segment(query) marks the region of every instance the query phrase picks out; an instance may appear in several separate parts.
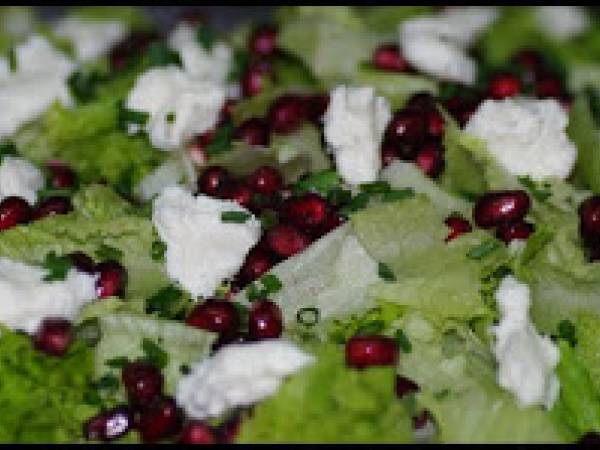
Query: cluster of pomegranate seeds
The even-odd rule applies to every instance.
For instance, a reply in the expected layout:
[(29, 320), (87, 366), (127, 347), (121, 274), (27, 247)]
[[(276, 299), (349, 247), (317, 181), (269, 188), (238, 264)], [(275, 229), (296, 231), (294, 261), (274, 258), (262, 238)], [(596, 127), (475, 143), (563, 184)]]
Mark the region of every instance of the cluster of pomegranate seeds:
[(254, 340), (271, 339), (280, 337), (283, 330), (283, 320), (281, 310), (274, 302), (267, 300), (254, 301), (249, 313), (248, 327), (250, 338)]
[(67, 189), (75, 187), (77, 181), (77, 177), (75, 171), (68, 166), (64, 164), (59, 162), (54, 161), (46, 164), (49, 174), (49, 183), (52, 188), (61, 189)]
[(265, 86), (265, 85), (274, 80), (274, 69), (272, 63), (265, 59), (258, 59), (249, 63), (242, 75), (240, 79), (242, 95), (245, 97), (250, 97), (259, 94)]
[(445, 221), (445, 223), (450, 229), (449, 233), (445, 240), (447, 242), (448, 242), (464, 234), (472, 231), (472, 227), (468, 220), (458, 215), (453, 215), (448, 217)]
[(408, 101), (405, 107), (395, 112), (387, 128), (381, 148), (381, 155), (383, 166), (389, 165), (394, 159), (400, 159), (412, 161), (428, 176), (434, 178), (440, 175), (444, 167), (444, 161), (443, 156), (444, 148), (441, 142), (444, 129), (444, 120), (437, 108), (434, 97), (425, 92), (413, 95)]
[(399, 72), (407, 72), (411, 70), (411, 68), (408, 62), (403, 56), (398, 45), (393, 43), (385, 43), (378, 46), (375, 50), (372, 57), (372, 63), (374, 67), (382, 71)]
[(32, 212), (30, 207), (26, 200), (15, 196), (9, 196), (0, 202), (0, 231), (9, 229), (19, 224), (27, 223), (30, 220)]
[(73, 339), (73, 332), (72, 325), (68, 320), (61, 318), (55, 318), (51, 317), (43, 320), (33, 338), (34, 347), (38, 350), (49, 355), (59, 357), (64, 355), (67, 351)]
[(125, 287), (127, 283), (127, 274), (126, 270), (119, 262), (112, 260), (106, 260), (96, 265), (95, 271), (98, 275), (96, 286), (96, 292), (99, 298), (104, 298), (112, 296), (120, 296), (124, 295)]
[(508, 97), (512, 97), (520, 94), (522, 88), (520, 79), (516, 75), (508, 73), (499, 73), (492, 77), (488, 85), (488, 96), (493, 99), (500, 100)]
[(164, 381), (161, 372), (154, 365), (141, 361), (137, 361), (126, 364), (121, 373), (121, 377), (128, 396), (129, 402), (136, 407), (145, 407), (149, 405), (162, 394)]
[(222, 334), (234, 332), (239, 327), (239, 315), (233, 303), (226, 300), (210, 299), (196, 306), (189, 314), (185, 320), (186, 324), (193, 327)]
[(483, 100), (482, 96), (473, 91), (462, 91), (462, 92), (446, 100), (443, 105), (448, 112), (458, 123), (462, 127), (464, 127)]
[(502, 240), (507, 244), (516, 239), (526, 239), (534, 232), (534, 226), (523, 219), (529, 211), (531, 203), (528, 195), (525, 191), (519, 190), (507, 190), (505, 191), (494, 191), (485, 193), (477, 200), (473, 210), (473, 218), (477, 226), (485, 229), (496, 228), (496, 237)]
[(181, 429), (182, 423), (182, 413), (177, 406), (175, 401), (172, 397), (166, 396), (161, 396), (153, 403), (148, 407), (142, 410), (137, 427), (144, 443), (154, 443), (164, 439), (172, 437), (178, 434)]
[(582, 202), (579, 208), (580, 231), (584, 245), (588, 254), (588, 257), (591, 262), (600, 260), (600, 195), (593, 195)]
[(259, 56), (266, 57), (273, 55), (277, 48), (277, 38), (278, 32), (277, 27), (271, 24), (265, 24), (256, 28), (252, 33), (249, 39), (248, 48), (251, 54)]
[(268, 146), (270, 137), (270, 131), (269, 124), (262, 118), (253, 117), (241, 123), (236, 129), (234, 134), (235, 138), (251, 146)]

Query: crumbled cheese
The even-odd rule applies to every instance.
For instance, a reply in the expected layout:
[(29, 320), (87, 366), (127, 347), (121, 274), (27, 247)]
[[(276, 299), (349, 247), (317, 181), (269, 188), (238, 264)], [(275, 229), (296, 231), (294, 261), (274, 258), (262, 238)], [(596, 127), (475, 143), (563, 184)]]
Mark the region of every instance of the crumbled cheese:
[(23, 198), (31, 205), (35, 204), (37, 196), (37, 191), (43, 187), (45, 183), (44, 175), (39, 169), (28, 161), (20, 157), (4, 156), (0, 165), (0, 201), (9, 196), (15, 196)]
[(536, 7), (536, 18), (540, 27), (549, 35), (559, 40), (567, 40), (576, 36), (584, 32), (589, 26), (589, 19), (584, 9), (579, 6), (555, 5), (557, 6), (542, 6)]
[(120, 21), (107, 21), (89, 20), (73, 17), (67, 17), (57, 22), (54, 26), (54, 31), (56, 35), (69, 39), (73, 44), (77, 60), (86, 62), (93, 60), (104, 55), (121, 40), (126, 37), (128, 30), (126, 24)]
[(47, 39), (39, 35), (33, 35), (25, 42), (15, 48), (15, 51), (17, 75), (32, 74), (43, 74), (47, 76), (51, 75), (58, 76), (65, 79), (75, 70), (76, 65), (64, 54), (53, 47)]
[(43, 280), (46, 273), (45, 269), (10, 260), (6, 258), (0, 258), (0, 322), (13, 330), (21, 330), (31, 334), (35, 333), (42, 320), (49, 317), (58, 317), (73, 320), (82, 306), (96, 298), (95, 285), (95, 277), (91, 275), (71, 269), (64, 280), (47, 282)]
[(220, 112), (225, 100), (225, 88), (209, 81), (195, 79), (176, 66), (168, 66), (151, 69), (139, 76), (133, 89), (129, 94), (126, 106), (132, 110), (148, 112), (150, 117), (146, 127), (152, 145), (163, 150), (171, 150), (179, 148), (195, 135), (201, 134), (215, 126), (218, 121)]
[(325, 138), (329, 146), (329, 151), (334, 154), (338, 172), (347, 183), (353, 185), (375, 181), (381, 168), (381, 162), (379, 148), (387, 125), (391, 118), (391, 111), (389, 102), (384, 97), (376, 96), (374, 89), (370, 87), (358, 87), (338, 86), (331, 92), (329, 105), (324, 117), (324, 128)]
[(502, 280), (496, 293), (496, 297), (501, 317), (499, 325), (492, 327), (492, 331), (495, 336), (494, 353), (498, 362), (498, 385), (514, 394), (520, 407), (526, 407), (534, 405), (544, 405), (548, 410), (552, 407), (558, 395), (560, 386), (559, 381), (554, 371), (559, 361), (560, 355), (558, 348), (547, 336), (543, 336), (538, 333), (529, 318), (530, 296), (529, 287), (511, 276), (507, 276)]
[(553, 99), (510, 98), (502, 100), (485, 100), (466, 124), (465, 131), (481, 139), (486, 142), (488, 150), (507, 171), (515, 175), (528, 176), (537, 181), (552, 176), (566, 179), (573, 169), (577, 156), (577, 150), (565, 132), (569, 117), (559, 103)]
[[(250, 249), (258, 242), (261, 232), (260, 222), (244, 208), (232, 201), (220, 200), (200, 194), (196, 197), (178, 185), (166, 188), (154, 201), (152, 219), (161, 239), (166, 243), (166, 270), (170, 278), (176, 281), (194, 296), (210, 297), (221, 282), (237, 273)], [(222, 222), (221, 213), (227, 211), (235, 211), (247, 213), (251, 216), (243, 223)]]
[(400, 44), (403, 54), (409, 63), (423, 72), (443, 80), (448, 80), (470, 85), (475, 82), (476, 72), (476, 62), (468, 56), (465, 49), (473, 43), (487, 27), (493, 23), (498, 16), (497, 8), (483, 7), (457, 7), (448, 9), (439, 14), (431, 16), (419, 16), (402, 22), (399, 27)]
[(176, 390), (176, 400), (189, 417), (196, 419), (219, 416), (232, 408), (251, 405), (275, 394), (286, 377), (291, 375), (314, 361), (314, 357), (305, 353), (292, 343), (280, 339), (252, 343), (229, 345), (224, 347), (213, 356), (204, 360), (192, 367), (191, 373), (180, 380)]
[(233, 53), (231, 47), (220, 41), (215, 42), (208, 51), (196, 41), (196, 27), (186, 22), (181, 22), (175, 29), (169, 37), (169, 46), (179, 53), (184, 68), (191, 76), (212, 81), (212, 82), (221, 84), (225, 82), (230, 72), (233, 59)]

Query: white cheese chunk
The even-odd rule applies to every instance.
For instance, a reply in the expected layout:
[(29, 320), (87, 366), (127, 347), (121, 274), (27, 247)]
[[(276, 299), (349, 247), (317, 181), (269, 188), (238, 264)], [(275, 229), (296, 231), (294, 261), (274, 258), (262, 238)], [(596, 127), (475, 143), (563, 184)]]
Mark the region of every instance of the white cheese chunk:
[(126, 105), (128, 109), (150, 113), (150, 117), (146, 127), (152, 145), (163, 150), (173, 150), (179, 148), (194, 136), (209, 130), (216, 125), (221, 110), (225, 100), (225, 88), (209, 81), (195, 79), (176, 66), (169, 66), (151, 69), (139, 76), (133, 89), (129, 94)]
[(53, 28), (56, 35), (69, 39), (72, 43), (75, 51), (76, 58), (80, 61), (87, 62), (98, 58), (104, 55), (114, 46), (120, 41), (126, 37), (128, 30), (126, 25), (122, 21), (108, 20), (104, 21), (92, 20), (74, 17), (67, 17), (56, 22)]
[(588, 27), (590, 23), (589, 19), (584, 9), (579, 6), (561, 5), (551, 6), (537, 6), (535, 13), (538, 24), (545, 33), (554, 38), (561, 41), (570, 39), (584, 32)]
[[(233, 276), (238, 271), (250, 249), (258, 242), (261, 232), (260, 222), (245, 209), (234, 202), (212, 198), (201, 194), (195, 197), (180, 186), (172, 186), (166, 188), (154, 201), (152, 219), (161, 239), (166, 243), (166, 268), (168, 276), (179, 283), (194, 296), (211, 296), (222, 281)], [(227, 211), (236, 211), (250, 214), (249, 219), (242, 223), (222, 222), (221, 214)]]
[(541, 336), (536, 330), (529, 318), (530, 296), (529, 287), (512, 276), (507, 276), (502, 280), (496, 293), (496, 297), (501, 317), (499, 325), (491, 328), (495, 338), (494, 351), (498, 364), (498, 384), (515, 395), (519, 406), (523, 408), (534, 405), (544, 405), (548, 410), (552, 407), (558, 395), (560, 386), (559, 381), (554, 372), (560, 358), (558, 347), (546, 336)]
[(277, 339), (245, 344), (237, 344), (225, 346), (213, 356), (204, 360), (192, 367), (191, 373), (180, 380), (176, 390), (176, 400), (190, 418), (200, 419), (219, 416), (230, 409), (240, 406), (248, 406), (271, 396), (277, 392), (284, 379), (306, 366), (313, 363), (314, 357), (305, 353), (289, 341)]
[(5, 156), (0, 165), (0, 201), (9, 196), (15, 196), (23, 198), (31, 205), (35, 204), (37, 197), (37, 191), (44, 187), (45, 181), (43, 173), (35, 166), (28, 161), (19, 157)]
[(76, 65), (64, 54), (53, 47), (47, 39), (39, 35), (32, 35), (27, 41), (15, 48), (16, 65), (17, 75), (26, 74), (41, 74), (58, 76), (65, 79), (75, 70)]
[(350, 87), (341, 85), (335, 88), (330, 95), (330, 102), (324, 117), (324, 134), (330, 150), (334, 155), (338, 172), (347, 183), (353, 185), (376, 181), (381, 167), (381, 161), (379, 148), (387, 125), (391, 118), (391, 108), (387, 99), (376, 95), (373, 87)]
[(95, 285), (95, 277), (91, 275), (71, 269), (64, 280), (60, 280), (47, 282), (43, 280), (46, 274), (45, 269), (10, 260), (5, 258), (0, 258), (0, 322), (13, 330), (21, 330), (31, 334), (35, 333), (43, 319), (51, 317), (58, 317), (73, 321), (82, 306), (96, 298)]
[(573, 169), (577, 156), (577, 150), (566, 134), (568, 119), (567, 114), (558, 102), (553, 99), (510, 98), (501, 100), (485, 100), (471, 117), (465, 128), (466, 132), (481, 139), (486, 142), (488, 150), (507, 171), (515, 175), (529, 176), (536, 181), (552, 176), (566, 179)]

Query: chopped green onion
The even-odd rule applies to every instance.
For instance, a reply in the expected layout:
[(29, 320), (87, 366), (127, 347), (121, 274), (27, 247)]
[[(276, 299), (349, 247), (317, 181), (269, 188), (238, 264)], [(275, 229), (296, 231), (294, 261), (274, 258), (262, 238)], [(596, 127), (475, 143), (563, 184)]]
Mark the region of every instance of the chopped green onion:
[(496, 250), (501, 246), (500, 242), (496, 240), (490, 240), (470, 249), (466, 256), (471, 259), (478, 260), (482, 259), (490, 254)]
[(310, 327), (315, 326), (319, 322), (320, 316), (320, 312), (318, 308), (314, 307), (305, 307), (298, 310), (296, 316), (297, 322), (305, 326)]
[(387, 192), (383, 193), (382, 200), (384, 202), (391, 202), (398, 201), (414, 197), (415, 194), (412, 188), (408, 188), (399, 190), (394, 190)]
[(108, 245), (103, 243), (100, 247), (96, 250), (95, 255), (98, 259), (102, 261), (109, 260), (113, 260), (120, 261), (123, 256), (123, 252), (119, 249)]
[(259, 280), (262, 284), (269, 294), (275, 293), (281, 290), (283, 286), (281, 282), (278, 277), (273, 274), (267, 274), (262, 276)]
[(559, 322), (558, 327), (558, 337), (566, 341), (573, 347), (577, 344), (576, 334), (576, 329), (574, 324), (568, 319), (564, 319)]
[(69, 270), (74, 266), (70, 258), (66, 256), (58, 256), (53, 250), (46, 255), (43, 267), (47, 270), (47, 274), (43, 278), (44, 281), (51, 281), (64, 280), (66, 277)]
[(378, 274), (380, 278), (386, 281), (396, 281), (396, 277), (394, 273), (390, 267), (384, 263), (379, 263), (378, 266)]
[(174, 112), (170, 112), (166, 115), (165, 119), (167, 123), (171, 124), (175, 122), (175, 120), (176, 116)]
[(365, 193), (372, 194), (382, 193), (386, 193), (391, 191), (391, 187), (388, 182), (382, 181), (376, 181), (378, 182), (366, 183), (360, 184), (360, 190)]
[(221, 213), (221, 221), (228, 223), (245, 223), (251, 216), (251, 214), (241, 211), (225, 211)]
[(210, 143), (206, 146), (205, 150), (208, 156), (213, 156), (222, 153), (231, 149), (231, 143), (233, 139), (235, 130), (233, 125), (230, 123), (228, 123), (223, 125), (217, 129), (213, 138)]
[(216, 40), (216, 36), (214, 32), (209, 28), (204, 25), (199, 25), (196, 31), (196, 41), (206, 50), (210, 50), (213, 46)]
[(152, 243), (151, 250), (151, 256), (152, 260), (157, 261), (164, 261), (164, 258), (166, 250), (166, 244), (165, 244), (161, 241), (156, 240)]
[(410, 353), (412, 350), (412, 345), (405, 333), (404, 333), (402, 329), (398, 329), (395, 334), (395, 338), (401, 350), (405, 353)]
[(122, 368), (129, 363), (129, 359), (124, 356), (113, 358), (109, 360), (105, 360), (105, 364), (109, 367), (114, 368)]
[(145, 357), (144, 359), (151, 364), (160, 369), (164, 369), (168, 364), (169, 355), (154, 342), (147, 338), (142, 339), (142, 349), (144, 353)]

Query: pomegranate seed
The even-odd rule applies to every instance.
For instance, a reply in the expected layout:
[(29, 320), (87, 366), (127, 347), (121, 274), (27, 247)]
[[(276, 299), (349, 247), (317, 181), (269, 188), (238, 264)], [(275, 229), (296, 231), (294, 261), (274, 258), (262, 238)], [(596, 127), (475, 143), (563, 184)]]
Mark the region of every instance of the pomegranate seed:
[(387, 134), (391, 141), (398, 144), (408, 144), (410, 145), (420, 143), (423, 139), (425, 135), (425, 121), (422, 112), (411, 109), (404, 109), (395, 113), (388, 126), (387, 130)]
[(410, 97), (406, 103), (405, 109), (412, 109), (422, 111), (429, 111), (435, 109), (435, 98), (428, 92), (419, 92), (414, 94)]
[(488, 87), (488, 95), (492, 98), (498, 100), (518, 95), (521, 91), (521, 84), (518, 78), (512, 74), (496, 74), (490, 81)]
[(398, 398), (402, 398), (406, 395), (419, 391), (419, 387), (416, 383), (409, 379), (403, 376), (397, 375), (395, 385), (395, 393)]
[(459, 216), (450, 216), (445, 220), (445, 224), (450, 228), (450, 232), (444, 241), (448, 242), (460, 236), (461, 235), (473, 231), (469, 221)]
[(134, 32), (114, 47), (109, 54), (109, 57), (112, 69), (118, 71), (124, 69), (131, 58), (135, 55), (143, 54), (152, 41), (153, 41), (159, 36), (154, 32)]
[(329, 206), (326, 200), (315, 193), (308, 193), (299, 197), (291, 198), (286, 202), (285, 211), (286, 218), (293, 224), (302, 229), (318, 227), (323, 224), (326, 219), (329, 212)]
[(47, 167), (50, 173), (50, 183), (53, 188), (61, 189), (64, 188), (71, 188), (75, 186), (76, 182), (76, 175), (74, 171), (69, 167), (61, 163), (48, 163)]
[(252, 201), (253, 193), (252, 189), (243, 183), (236, 182), (224, 189), (223, 197), (227, 199), (235, 202), (244, 207), (249, 207)]
[(240, 344), (247, 343), (250, 339), (248, 335), (239, 331), (231, 333), (227, 333), (218, 335), (218, 337), (213, 343), (211, 347), (211, 353), (217, 352), (217, 351), (224, 346), (234, 344)]
[(284, 94), (276, 99), (271, 106), (267, 114), (268, 120), (272, 129), (278, 133), (290, 133), (298, 128), (307, 117), (307, 109), (304, 101), (301, 96), (294, 94)]
[(600, 195), (594, 195), (582, 202), (579, 208), (580, 230), (583, 239), (587, 242), (600, 241)]
[(543, 98), (553, 97), (556, 98), (560, 97), (563, 93), (563, 88), (561, 83), (559, 79), (551, 75), (542, 75), (535, 83), (535, 92), (538, 97)]
[(474, 208), (473, 215), (476, 224), (482, 228), (489, 228), (505, 222), (514, 222), (522, 220), (527, 213), (530, 207), (530, 200), (526, 192), (519, 190), (514, 190), (510, 191), (503, 191), (489, 192), (480, 197), (477, 201)]
[(34, 347), (38, 350), (43, 352), (49, 355), (58, 357), (64, 355), (67, 351), (73, 339), (72, 326), (70, 322), (63, 318), (46, 318), (41, 323), (33, 338)]
[(220, 426), (218, 431), (219, 443), (229, 444), (234, 442), (234, 440), (238, 433), (241, 425), (242, 419), (241, 414), (238, 413), (232, 418), (226, 421)]
[(266, 121), (260, 118), (253, 117), (245, 121), (237, 127), (235, 134), (235, 138), (242, 141), (251, 146), (268, 146), (269, 142), (269, 134), (270, 132), (269, 127)]
[(248, 283), (257, 279), (270, 270), (274, 266), (275, 262), (269, 252), (255, 247), (249, 252), (241, 269), (240, 270), (240, 275), (244, 283)]
[(381, 157), (382, 163), (384, 167), (390, 164), (395, 160), (399, 158), (399, 152), (398, 147), (394, 144), (386, 140), (382, 143), (381, 152)]
[(348, 340), (345, 347), (346, 363), (349, 367), (362, 368), (370, 366), (380, 366), (395, 365), (398, 357), (398, 350), (396, 341), (392, 338), (381, 336), (354, 336)]
[(96, 270), (96, 265), (91, 257), (84, 253), (79, 251), (73, 252), (67, 255), (70, 259), (73, 265), (78, 271), (90, 274), (94, 274)]
[(178, 441), (181, 444), (216, 444), (217, 442), (215, 432), (211, 426), (199, 421), (190, 421), (184, 426)]
[(412, 425), (414, 430), (418, 430), (424, 428), (427, 424), (428, 422), (432, 420), (432, 417), (428, 410), (424, 410), (417, 416), (412, 417)]
[(256, 28), (250, 37), (248, 47), (250, 52), (259, 56), (270, 56), (274, 53), (277, 46), (277, 39), (278, 29), (273, 25), (267, 24)]
[(139, 430), (144, 443), (153, 443), (172, 436), (178, 433), (181, 427), (181, 414), (176, 405), (175, 400), (171, 397), (163, 397), (142, 412), (139, 425)]
[(479, 105), (480, 99), (475, 96), (468, 96), (458, 95), (449, 99), (445, 102), (445, 106), (448, 111), (460, 125), (462, 127), (466, 124)]
[(261, 301), (255, 301), (249, 313), (249, 334), (252, 339), (257, 340), (277, 338), (281, 335), (283, 328), (283, 321), (280, 308), (273, 302), (268, 300), (263, 300)]
[(543, 67), (544, 63), (542, 56), (538, 51), (531, 49), (522, 49), (515, 54), (512, 58), (514, 62), (522, 67), (530, 70), (535, 71)]
[(332, 231), (338, 227), (345, 223), (346, 219), (335, 212), (331, 211), (327, 216), (324, 221), (312, 234), (314, 238), (318, 238)]
[(570, 112), (573, 102), (573, 98), (567, 94), (563, 94), (557, 99), (567, 114)]
[(533, 224), (523, 221), (519, 221), (517, 222), (513, 222), (503, 223), (499, 224), (496, 230), (496, 237), (504, 242), (508, 244), (515, 239), (520, 239), (525, 240), (534, 232), (534, 228)]
[(230, 332), (238, 328), (239, 322), (239, 316), (235, 307), (231, 302), (222, 300), (210, 299), (205, 302), (194, 307), (187, 317), (185, 323), (190, 326), (197, 328), (219, 333)]
[(386, 43), (388, 44), (383, 44), (376, 48), (374, 52), (372, 61), (374, 66), (379, 70), (395, 72), (407, 72), (410, 68), (408, 63), (401, 53), (399, 46), (395, 44)]
[(87, 440), (95, 440), (110, 441), (122, 437), (132, 428), (133, 420), (131, 410), (125, 405), (120, 405), (108, 411), (99, 414), (88, 420), (84, 425), (84, 435)]
[(284, 224), (278, 224), (269, 230), (266, 235), (267, 242), (270, 249), (282, 258), (287, 258), (295, 254), (300, 252), (310, 245), (311, 241), (310, 237), (293, 226)]
[(273, 194), (283, 186), (283, 178), (277, 169), (270, 166), (261, 166), (254, 171), (248, 178), (248, 184), (252, 190), (259, 193), (269, 195)]
[(52, 196), (41, 201), (34, 210), (32, 215), (35, 220), (38, 220), (53, 215), (61, 215), (70, 213), (73, 209), (71, 201), (69, 197), (57, 196)]
[(121, 372), (121, 377), (131, 403), (137, 406), (144, 407), (149, 405), (162, 394), (163, 384), (163, 378), (160, 371), (154, 366), (148, 363), (139, 361), (129, 363), (124, 366)]
[(227, 169), (220, 166), (208, 166), (203, 172), (198, 181), (198, 190), (202, 193), (214, 197), (220, 197), (224, 191), (226, 187), (231, 181), (231, 177)]
[(305, 100), (306, 110), (306, 114), (309, 121), (318, 126), (322, 123), (322, 118), (328, 107), (330, 99), (328, 94), (315, 94), (307, 96)]
[(227, 99), (224, 104), (221, 110), (218, 123), (218, 126), (222, 125), (232, 120), (233, 115), (237, 101), (233, 99)]
[(428, 176), (434, 178), (440, 174), (444, 166), (444, 162), (442, 154), (441, 146), (436, 143), (428, 142), (422, 145), (415, 158), (415, 162), (420, 169)]
[(96, 267), (96, 271), (98, 274), (98, 278), (96, 284), (96, 293), (99, 298), (104, 298), (114, 296), (120, 296), (124, 295), (125, 289), (127, 282), (127, 273), (125, 268), (119, 263), (113, 260), (109, 260), (99, 263)]
[(427, 113), (426, 120), (427, 124), (426, 129), (428, 135), (434, 138), (438, 138), (442, 136), (444, 132), (445, 123), (443, 117), (437, 109), (433, 109)]
[(19, 224), (26, 223), (29, 219), (31, 215), (31, 208), (27, 202), (27, 201), (19, 197), (13, 196), (9, 196), (0, 202), (0, 230), (7, 230)]
[(589, 432), (585, 434), (576, 442), (579, 444), (589, 445), (592, 444), (596, 445), (600, 445), (600, 434), (596, 432)]
[(274, 76), (273, 67), (268, 61), (262, 60), (250, 64), (243, 73), (241, 79), (241, 87), (243, 96), (248, 97), (253, 96), (261, 92), (265, 85), (269, 80), (273, 80)]

